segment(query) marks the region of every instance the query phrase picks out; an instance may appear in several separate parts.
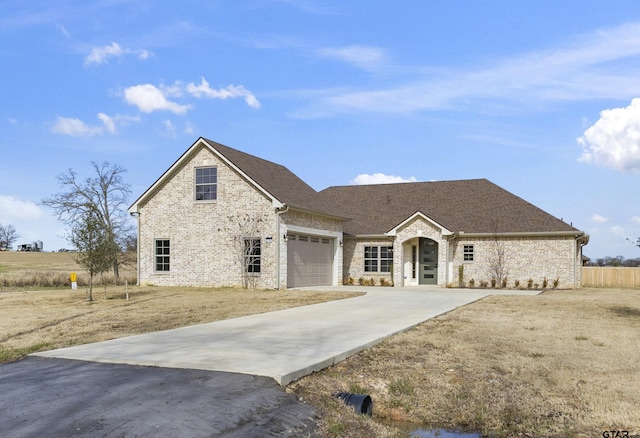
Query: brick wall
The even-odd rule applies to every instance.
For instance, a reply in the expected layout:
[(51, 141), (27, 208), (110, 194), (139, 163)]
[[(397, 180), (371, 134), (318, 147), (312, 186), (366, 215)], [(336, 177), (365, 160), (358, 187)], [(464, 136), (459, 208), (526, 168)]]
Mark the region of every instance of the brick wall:
[[(490, 282), (492, 275), (492, 264), (495, 265), (497, 245), (501, 245), (504, 252), (504, 265), (507, 271), (508, 287), (514, 287), (515, 280), (519, 280), (521, 286), (526, 287), (529, 279), (542, 288), (543, 278), (547, 278), (550, 288), (556, 278), (559, 282), (559, 287), (574, 287), (579, 286), (579, 274), (580, 264), (575, 260), (576, 243), (574, 237), (531, 237), (521, 238), (509, 237), (496, 239), (492, 238), (483, 238), (457, 239), (451, 246), (452, 254), (453, 276), (450, 281), (457, 285), (458, 269), (460, 265), (464, 265), (464, 278), (466, 282), (473, 278), (477, 287), (482, 280)], [(474, 245), (474, 262), (463, 262), (463, 245)]]
[[(156, 193), (140, 209), (140, 275), (142, 284), (206, 286), (240, 286), (242, 282), (242, 265), (240, 259), (243, 242), (236, 238), (248, 233), (247, 237), (261, 237), (261, 273), (257, 278), (256, 287), (274, 288), (276, 276), (277, 232), (271, 201), (257, 191), (206, 148), (198, 148), (193, 150), (193, 156), (185, 161)], [(195, 167), (217, 166), (217, 200), (209, 202), (194, 202)], [(171, 267), (168, 273), (155, 271), (154, 246), (155, 239), (169, 239), (171, 247)], [(240, 230), (238, 224), (247, 218), (257, 225)], [(272, 237), (272, 242), (267, 244), (266, 237)]]
[(359, 240), (351, 238), (344, 241), (344, 258), (343, 281), (347, 284), (351, 278), (357, 285), (360, 279), (369, 280), (373, 279), (375, 285), (379, 285), (381, 278), (390, 282), (394, 280), (391, 272), (365, 272), (365, 259), (364, 255), (366, 246), (393, 246), (394, 242), (391, 238), (371, 239), (367, 239)]

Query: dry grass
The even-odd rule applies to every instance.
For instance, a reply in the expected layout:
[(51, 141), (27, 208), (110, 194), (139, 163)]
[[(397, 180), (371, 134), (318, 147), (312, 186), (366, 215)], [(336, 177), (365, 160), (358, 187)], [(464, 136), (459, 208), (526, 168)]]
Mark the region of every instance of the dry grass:
[[(631, 436), (640, 432), (640, 289), (585, 289), (574, 291), (552, 291), (533, 297), (499, 296), (487, 298), (427, 322), (325, 370), (294, 382), (286, 389), (325, 412), (320, 424), (324, 437), (386, 437), (407, 436), (397, 428), (383, 424), (393, 420), (414, 422), (423, 427), (477, 430), (496, 437), (601, 437), (604, 430), (627, 430)], [(84, 289), (72, 291), (67, 288), (58, 290), (0, 289), (0, 362), (15, 360), (31, 352), (189, 325), (342, 298), (354, 295), (290, 291), (246, 291), (238, 289), (207, 289), (130, 287), (130, 300), (126, 301), (124, 287), (108, 287), (106, 299), (101, 288), (94, 289), (95, 302), (86, 303)], [(79, 272), (72, 254), (0, 253), (0, 276), (21, 275), (26, 269), (38, 272)], [(341, 391), (370, 394), (374, 401), (374, 420), (356, 415), (330, 394)]]
[[(627, 430), (631, 435), (640, 433), (640, 291), (636, 289), (587, 289), (575, 291), (554, 291), (531, 297), (496, 296), (485, 299), (432, 320), (356, 355), (337, 365), (293, 383), (287, 389), (326, 412), (322, 424), (325, 437), (403, 436), (397, 428), (380, 426), (381, 422), (392, 420), (412, 421), (424, 427), (474, 430), (493, 436), (552, 437), (601, 437), (604, 430)], [(338, 391), (369, 393), (374, 401), (374, 421), (356, 415), (330, 395)]]
[[(69, 274), (75, 271), (78, 275), (78, 286), (86, 286), (89, 280), (88, 276), (76, 262), (77, 253), (17, 252), (7, 251), (0, 253), (0, 291), (28, 287), (46, 288), (51, 287), (64, 287), (69, 285)], [(129, 284), (135, 284), (136, 280), (135, 267), (122, 267), (120, 274), (121, 282), (128, 281)], [(104, 278), (95, 277), (94, 284), (100, 284), (101, 280), (108, 284), (113, 284), (113, 273), (105, 273)]]
[(0, 363), (18, 359), (32, 352), (106, 340), (131, 335), (209, 322), (345, 298), (359, 294), (300, 291), (275, 291), (228, 289), (135, 287), (129, 288), (130, 301), (126, 300), (125, 287), (108, 287), (105, 299), (102, 287), (94, 291), (94, 302), (86, 302), (84, 290), (54, 290), (40, 291), (28, 290), (0, 292)]

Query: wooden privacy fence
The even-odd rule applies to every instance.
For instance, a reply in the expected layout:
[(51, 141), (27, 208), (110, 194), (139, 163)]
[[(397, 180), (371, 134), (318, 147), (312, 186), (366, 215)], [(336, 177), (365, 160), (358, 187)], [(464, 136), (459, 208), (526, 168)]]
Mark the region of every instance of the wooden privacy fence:
[(640, 287), (640, 267), (590, 267), (582, 267), (582, 285), (589, 287)]

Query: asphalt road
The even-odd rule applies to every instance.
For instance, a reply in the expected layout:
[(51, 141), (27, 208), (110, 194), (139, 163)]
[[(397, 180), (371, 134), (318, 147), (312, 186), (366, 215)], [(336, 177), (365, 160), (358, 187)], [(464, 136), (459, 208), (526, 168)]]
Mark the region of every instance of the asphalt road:
[(9, 437), (124, 437), (312, 437), (316, 436), (315, 410), (285, 392), (272, 378), (225, 372), (110, 364), (52, 358), (29, 357), (21, 361), (0, 365), (0, 437)]

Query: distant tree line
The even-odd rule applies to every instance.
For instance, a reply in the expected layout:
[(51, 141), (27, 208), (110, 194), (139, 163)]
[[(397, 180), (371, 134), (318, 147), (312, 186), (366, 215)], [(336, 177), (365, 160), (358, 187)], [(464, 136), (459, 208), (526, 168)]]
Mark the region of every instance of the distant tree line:
[(617, 256), (613, 257), (607, 256), (606, 257), (595, 259), (590, 260), (587, 264), (587, 266), (602, 266), (625, 267), (640, 267), (640, 257), (630, 259), (626, 259), (622, 256)]

